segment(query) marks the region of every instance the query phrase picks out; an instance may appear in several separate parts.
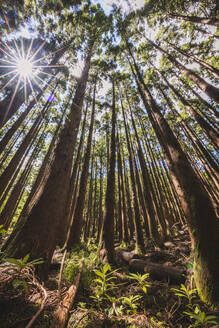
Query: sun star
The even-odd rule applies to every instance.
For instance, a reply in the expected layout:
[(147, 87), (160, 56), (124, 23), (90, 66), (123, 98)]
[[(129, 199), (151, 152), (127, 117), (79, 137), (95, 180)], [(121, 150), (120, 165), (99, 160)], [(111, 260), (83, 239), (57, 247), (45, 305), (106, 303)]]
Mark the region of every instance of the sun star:
[(33, 66), (32, 62), (26, 59), (27, 58), (22, 58), (17, 61), (17, 63), (16, 68), (19, 75), (24, 78), (31, 77), (32, 73)]

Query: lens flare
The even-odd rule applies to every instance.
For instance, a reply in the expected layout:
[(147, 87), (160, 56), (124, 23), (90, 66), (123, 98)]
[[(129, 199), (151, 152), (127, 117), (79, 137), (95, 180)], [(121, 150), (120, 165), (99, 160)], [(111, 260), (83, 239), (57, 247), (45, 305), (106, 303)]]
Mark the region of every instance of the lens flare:
[(19, 75), (24, 78), (31, 77), (32, 74), (33, 64), (25, 58), (22, 58), (17, 61), (17, 63), (16, 68)]

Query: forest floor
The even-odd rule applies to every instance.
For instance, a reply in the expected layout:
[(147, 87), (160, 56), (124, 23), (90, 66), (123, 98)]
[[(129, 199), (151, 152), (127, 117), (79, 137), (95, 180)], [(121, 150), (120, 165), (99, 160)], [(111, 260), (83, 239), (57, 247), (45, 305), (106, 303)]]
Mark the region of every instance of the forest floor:
[[(0, 266), (0, 328), (23, 328), (27, 327), (42, 328), (52, 327), (52, 323), (54, 312), (60, 303), (60, 299), (64, 297), (73, 282), (82, 258), (84, 257), (84, 264), (77, 292), (73, 306), (70, 310), (66, 327), (76, 328), (125, 327), (133, 328), (138, 327), (153, 328), (158, 327), (162, 328), (217, 327), (218, 313), (210, 309), (200, 300), (193, 286), (192, 267), (190, 256), (190, 240), (186, 229), (181, 229), (165, 243), (162, 248), (155, 247), (152, 242), (148, 242), (146, 252), (139, 256), (134, 254), (132, 246), (117, 245), (116, 252), (117, 267), (111, 269), (106, 265), (100, 264), (100, 257), (97, 253), (97, 247), (91, 241), (88, 246), (83, 245), (71, 252), (67, 256), (62, 279), (61, 298), (57, 294), (60, 265), (63, 255), (58, 248), (55, 252), (48, 281), (45, 285), (40, 284), (35, 275), (33, 266), (24, 266), (24, 268), (17, 268), (15, 264), (6, 262)], [(42, 310), (35, 322), (28, 326), (29, 321)], [(150, 273), (143, 276), (147, 267)], [(141, 276), (135, 275), (137, 271), (142, 271)], [(136, 272), (130, 277), (130, 271)]]

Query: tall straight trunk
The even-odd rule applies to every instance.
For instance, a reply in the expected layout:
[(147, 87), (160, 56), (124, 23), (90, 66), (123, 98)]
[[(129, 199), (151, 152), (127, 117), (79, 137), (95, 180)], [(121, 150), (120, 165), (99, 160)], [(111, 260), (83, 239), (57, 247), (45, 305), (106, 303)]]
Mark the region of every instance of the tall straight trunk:
[(6, 242), (2, 248), (3, 252), (21, 229), (25, 222), (31, 210), (35, 204), (36, 204), (40, 197), (42, 193), (50, 172), (52, 160), (53, 152), (57, 139), (58, 133), (60, 130), (64, 115), (65, 112), (67, 107), (66, 107), (61, 118), (59, 123), (56, 129), (52, 139), (50, 145), (44, 158), (38, 174), (26, 201), (13, 230)]
[[(23, 187), (28, 176), (30, 172), (33, 161), (36, 157), (39, 152), (39, 144), (42, 140), (42, 136), (41, 136), (38, 141), (33, 152), (32, 153), (24, 169), (14, 187), (5, 205), (3, 210), (0, 215), (0, 224), (3, 224), (5, 229), (7, 230), (13, 218), (13, 214), (18, 204), (18, 200), (19, 200), (23, 190)], [(42, 135), (45, 134), (43, 130)]]
[(39, 268), (39, 273), (42, 278), (47, 278), (48, 270), (54, 250), (56, 246), (57, 238), (59, 231), (65, 223), (64, 213), (71, 172), (73, 155), (79, 126), (81, 118), (81, 112), (87, 83), (90, 64), (92, 54), (93, 42), (90, 42), (87, 56), (82, 74), (77, 84), (75, 95), (72, 102), (71, 111), (60, 134), (59, 141), (55, 150), (55, 154), (50, 173), (42, 194), (39, 200), (32, 209), (24, 226), (12, 242), (7, 248), (5, 252), (9, 255), (15, 257), (23, 257), (26, 253), (30, 254), (30, 258), (37, 258), (42, 257), (44, 262)]
[(86, 241), (90, 235), (90, 230), (92, 218), (92, 213), (93, 195), (93, 174), (94, 158), (94, 154), (92, 157), (90, 173), (89, 191), (88, 198), (88, 204), (86, 216), (86, 228), (84, 231), (84, 241)]
[(119, 135), (118, 137), (118, 172), (119, 182), (121, 194), (120, 196), (121, 200), (121, 213), (122, 231), (122, 241), (124, 241), (126, 243), (128, 241), (128, 237), (127, 218), (127, 214), (125, 198), (124, 182), (122, 168), (122, 161), (120, 147)]
[(42, 192), (50, 172), (52, 159), (54, 148), (58, 138), (58, 135), (60, 131), (63, 120), (65, 114), (69, 103), (65, 106), (65, 108), (58, 124), (55, 131), (46, 154), (44, 158), (41, 166), (35, 181), (29, 195), (22, 211), (19, 219), (28, 215), (36, 202), (37, 202)]
[(0, 177), (0, 195), (2, 195), (9, 182), (12, 177), (17, 166), (19, 165), (20, 161), (24, 155), (24, 154), (32, 141), (36, 135), (39, 128), (42, 122), (42, 116), (38, 115), (34, 123), (27, 134), (10, 162)]
[(173, 44), (167, 41), (167, 42), (172, 48), (176, 50), (183, 55), (188, 58), (195, 61), (195, 62), (199, 64), (203, 67), (207, 69), (209, 71), (217, 78), (219, 78), (219, 70), (211, 65), (207, 63), (193, 55), (186, 52), (177, 47)]
[(88, 136), (87, 145), (84, 157), (84, 162), (83, 166), (80, 180), (79, 193), (76, 203), (76, 207), (75, 209), (73, 221), (70, 230), (69, 240), (67, 241), (67, 245), (68, 249), (69, 249), (75, 245), (80, 243), (81, 234), (84, 223), (83, 218), (83, 212), (85, 203), (85, 199), (87, 187), (88, 176), (88, 172), (90, 160), (90, 157), (92, 141), (94, 122), (95, 109), (96, 93), (96, 80), (95, 83), (93, 94), (93, 103), (92, 108), (91, 119)]
[(209, 138), (215, 146), (218, 150), (219, 148), (219, 135), (211, 125), (198, 113), (180, 93), (163, 75), (164, 74), (161, 74), (159, 70), (157, 70), (160, 74), (169, 87), (174, 93), (185, 107), (188, 109), (191, 114), (196, 120)]
[(133, 239), (134, 233), (134, 215), (133, 211), (131, 198), (130, 194), (129, 181), (125, 165), (125, 161), (124, 157), (123, 148), (121, 148), (122, 152), (123, 165), (124, 173), (125, 195), (127, 203), (127, 212), (128, 220), (129, 234), (131, 239)]
[[(7, 145), (10, 140), (19, 128), (24, 121), (26, 117), (27, 117), (31, 110), (34, 106), (36, 102), (35, 100), (36, 99), (32, 100), (24, 112), (22, 112), (20, 116), (18, 118), (10, 128), (4, 136), (0, 142), (0, 154), (1, 154)], [(46, 85), (43, 89), (36, 97), (37, 101), (45, 91), (47, 89), (48, 85), (46, 83)], [(45, 108), (48, 104), (49, 102), (49, 98), (44, 106)], [(54, 92), (58, 84), (58, 82), (53, 90), (53, 92)]]
[(152, 237), (150, 231), (150, 224), (151, 218), (150, 218), (148, 209), (146, 207), (145, 198), (143, 195), (142, 185), (141, 182), (139, 172), (139, 170), (137, 166), (136, 159), (133, 155), (134, 168), (135, 168), (136, 175), (135, 173), (136, 179), (136, 183), (138, 191), (139, 202), (140, 208), (141, 206), (143, 216), (145, 233), (147, 238), (150, 237)]
[(115, 92), (115, 81), (113, 75), (112, 80), (112, 113), (111, 124), (112, 124), (111, 131), (111, 135), (110, 154), (108, 171), (107, 176), (107, 183), (105, 199), (104, 219), (103, 230), (103, 237), (104, 247), (106, 251), (106, 255), (108, 263), (114, 263), (114, 225), (115, 217), (114, 219), (115, 205), (115, 173), (116, 151), (116, 115)]
[[(115, 229), (115, 232), (118, 232), (118, 236), (119, 242), (123, 241), (123, 228), (122, 223), (123, 219), (122, 206), (122, 199), (121, 182), (119, 173), (118, 162), (118, 150), (117, 153), (117, 189), (118, 189), (116, 193), (118, 195), (117, 208), (118, 213), (117, 218), (117, 222), (118, 228)], [(118, 131), (117, 133), (117, 151), (119, 146), (118, 143)]]
[[(13, 116), (25, 101), (25, 95), (23, 90), (17, 91), (17, 93), (15, 88), (3, 101), (0, 102), (0, 128)], [(50, 64), (51, 65), (55, 65), (63, 55), (68, 48), (70, 46), (68, 45), (63, 47), (58, 51), (57, 51), (55, 56), (52, 60)], [(27, 88), (27, 99), (32, 94), (32, 90), (29, 86), (29, 88)], [(39, 92), (39, 97), (36, 99), (38, 100), (42, 94), (44, 92), (40, 93)], [(45, 72), (49, 70), (45, 68), (42, 72)], [(34, 102), (35, 104), (35, 99)]]
[[(156, 210), (154, 202), (154, 198), (152, 192), (153, 188), (146, 163), (145, 164), (145, 159), (143, 153), (140, 141), (133, 116), (130, 106), (129, 102), (128, 101), (131, 119), (135, 135), (137, 151), (142, 173), (144, 190), (144, 194), (148, 211), (148, 222), (150, 237), (154, 239), (158, 244), (160, 239), (159, 234), (157, 228), (157, 224), (159, 221)], [(128, 100), (128, 96), (127, 99)]]
[(170, 62), (178, 68), (180, 72), (184, 73), (187, 77), (195, 83), (202, 91), (206, 93), (206, 95), (216, 102), (218, 105), (219, 103), (219, 89), (210, 84), (197, 74), (195, 73), (191, 70), (187, 68), (182, 64), (166, 51), (152, 41), (147, 38), (146, 38), (148, 42), (161, 52), (166, 58), (170, 60)]
[[(178, 213), (172, 203), (175, 203), (175, 200), (173, 196), (172, 198), (172, 194), (169, 190), (168, 185), (168, 177), (164, 178), (164, 174), (162, 164), (158, 157), (158, 154), (156, 153), (157, 160), (155, 158), (155, 155), (153, 151), (154, 146), (153, 148), (151, 145), (141, 121), (139, 117), (141, 129), (145, 138), (144, 139), (146, 147), (147, 150), (151, 159), (152, 167), (154, 171), (158, 173), (155, 175), (159, 178), (160, 184), (159, 190), (163, 191), (163, 190), (167, 191), (164, 193), (168, 196), (167, 197), (166, 199), (171, 209), (171, 214), (168, 215), (168, 222), (171, 227), (174, 223), (174, 220), (172, 220), (172, 215), (179, 219), (179, 217)], [(157, 164), (157, 161), (158, 161), (159, 164)]]
[(211, 166), (215, 171), (219, 179), (219, 169), (218, 164), (215, 159), (216, 158), (212, 158), (212, 156), (204, 146), (195, 133), (189, 126), (186, 122), (176, 110), (172, 104), (169, 98), (166, 94), (162, 88), (159, 88), (167, 103), (169, 108), (170, 108), (176, 118), (179, 117), (180, 117), (181, 121), (181, 124), (184, 129), (189, 136), (191, 140), (196, 146), (197, 148), (197, 145), (203, 154), (204, 158), (204, 159), (208, 161)]
[(128, 149), (129, 164), (131, 181), (132, 197), (134, 208), (134, 214), (135, 212), (134, 219), (134, 224), (136, 243), (136, 250), (138, 251), (139, 249), (142, 250), (144, 249), (144, 240), (142, 232), (141, 223), (140, 211), (139, 208), (138, 197), (135, 178), (132, 152), (129, 138), (127, 125), (126, 120), (125, 113), (122, 101), (120, 97), (121, 103), (122, 111), (125, 129), (125, 132)]
[(217, 111), (217, 110), (213, 105), (208, 102), (202, 97), (199, 95), (200, 94), (193, 89), (195, 88), (193, 88), (188, 84), (190, 83), (187, 83), (182, 79), (180, 77), (180, 81), (184, 84), (186, 83), (186, 85), (189, 89), (196, 97), (196, 98), (200, 100), (200, 102), (204, 104), (208, 112), (214, 115), (218, 118), (219, 118), (219, 111)]
[(103, 220), (103, 207), (102, 209), (103, 203), (103, 160), (101, 155), (100, 157), (100, 162), (99, 185), (100, 183), (99, 190), (99, 205), (98, 222), (98, 229), (96, 241), (97, 241), (98, 245), (101, 245), (102, 243), (102, 238)]
[(187, 21), (194, 23), (200, 23), (198, 24), (208, 25), (219, 26), (219, 19), (213, 17), (213, 18), (206, 17), (190, 16), (177, 14), (169, 13), (168, 16), (172, 18), (175, 18)]
[(98, 174), (97, 165), (97, 160), (95, 163), (95, 170), (94, 187), (94, 197), (93, 210), (92, 208), (93, 212), (93, 216), (92, 227), (91, 238), (95, 238), (96, 229), (97, 221), (97, 172)]
[(76, 185), (75, 181), (76, 179), (77, 173), (80, 163), (81, 156), (84, 143), (85, 132), (86, 120), (89, 104), (89, 101), (87, 101), (84, 116), (81, 132), (80, 139), (77, 151), (77, 154), (74, 163), (69, 185), (69, 189), (67, 197), (66, 206), (65, 211), (66, 225), (67, 226), (63, 227), (63, 231), (60, 231), (60, 243), (62, 244), (66, 242), (68, 231), (72, 223), (71, 220), (73, 219), (73, 215), (74, 211), (72, 207), (76, 204), (73, 204), (73, 198), (75, 194), (76, 189)]
[(136, 74), (131, 64), (131, 67), (137, 83), (141, 97), (161, 145), (162, 145), (175, 187), (182, 205), (192, 242), (192, 246), (194, 259), (194, 277), (197, 288), (201, 298), (205, 301), (212, 304), (219, 305), (219, 282), (218, 278), (219, 274), (219, 245), (218, 241), (219, 229), (219, 223), (214, 211), (211, 200), (196, 175), (190, 163), (164, 117), (161, 112), (159, 107), (153, 98), (144, 81), (136, 63), (134, 57), (129, 49), (134, 65)]

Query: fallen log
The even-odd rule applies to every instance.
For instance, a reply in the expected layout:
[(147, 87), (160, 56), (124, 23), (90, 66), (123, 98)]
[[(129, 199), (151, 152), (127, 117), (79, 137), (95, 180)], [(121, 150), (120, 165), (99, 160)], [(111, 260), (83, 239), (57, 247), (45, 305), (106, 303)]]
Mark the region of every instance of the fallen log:
[(124, 261), (129, 263), (131, 261), (129, 260), (136, 259), (140, 259), (140, 256), (137, 254), (133, 252), (129, 252), (119, 249), (118, 249), (114, 252), (116, 253), (116, 257), (122, 258), (121, 259)]
[(185, 278), (183, 275), (184, 271), (180, 268), (175, 267), (163, 264), (159, 264), (137, 259), (132, 259), (129, 263), (129, 269), (131, 272), (148, 273), (150, 274), (150, 277), (152, 280), (165, 281), (170, 283), (171, 284), (185, 283)]
[(79, 285), (81, 274), (83, 267), (84, 260), (83, 259), (79, 267), (79, 270), (75, 278), (73, 283), (68, 290), (67, 294), (64, 298), (62, 302), (60, 304), (58, 308), (55, 312), (51, 323), (51, 328), (64, 328), (67, 320), (68, 318), (69, 311), (71, 308), (73, 304), (76, 293)]

